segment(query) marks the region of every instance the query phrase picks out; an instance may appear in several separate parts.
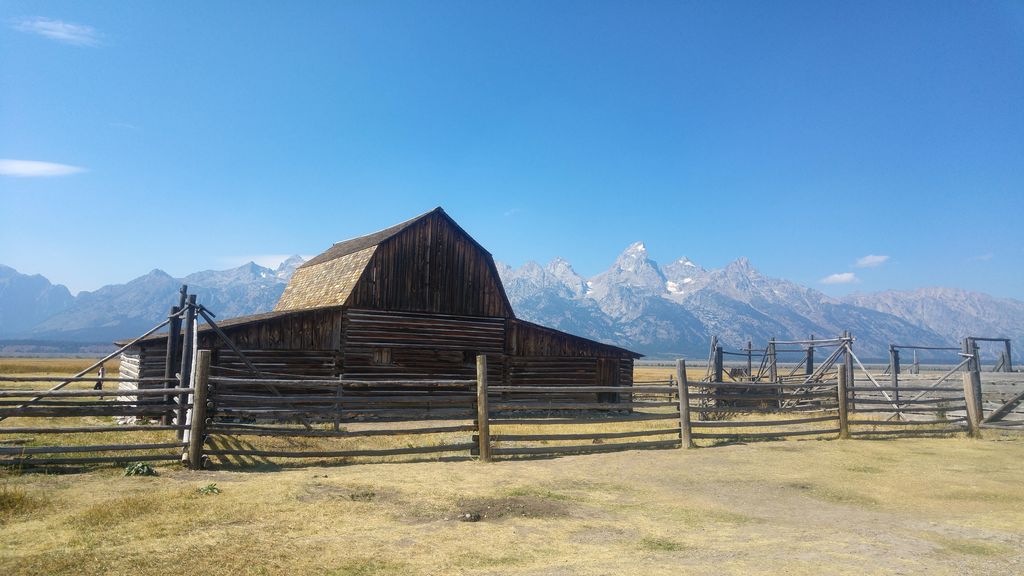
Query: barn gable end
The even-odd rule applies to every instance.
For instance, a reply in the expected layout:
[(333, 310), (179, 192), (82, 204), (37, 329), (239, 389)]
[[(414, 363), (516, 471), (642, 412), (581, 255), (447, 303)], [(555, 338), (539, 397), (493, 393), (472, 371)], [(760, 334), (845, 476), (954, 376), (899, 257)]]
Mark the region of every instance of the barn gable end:
[(298, 268), (275, 309), (279, 311), (338, 305), (367, 309), (511, 318), (513, 313), (496, 270), (492, 256), (474, 240), (441, 209), (437, 209), (380, 232), (340, 243)]

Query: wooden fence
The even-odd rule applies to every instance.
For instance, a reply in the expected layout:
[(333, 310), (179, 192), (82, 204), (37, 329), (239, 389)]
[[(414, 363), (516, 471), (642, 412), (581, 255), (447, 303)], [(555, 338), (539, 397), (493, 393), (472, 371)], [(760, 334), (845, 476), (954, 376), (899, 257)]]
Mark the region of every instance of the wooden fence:
[[(476, 455), (484, 462), (493, 458), (680, 447), (762, 439), (897, 436), (967, 432), (977, 436), (981, 428), (999, 426), (1001, 419), (1019, 408), (1023, 394), (1015, 393), (1005, 402), (983, 412), (979, 394), (980, 378), (974, 354), (965, 350), (963, 363), (932, 381), (885, 381), (867, 371), (845, 341), (827, 358), (828, 371), (819, 364), (802, 378), (780, 378), (776, 381), (688, 381), (684, 361), (678, 361), (675, 378), (620, 387), (557, 385), (488, 386), (487, 356), (478, 356), (476, 380), (378, 380), (240, 377), (213, 374), (210, 350), (198, 350), (187, 380), (195, 387), (180, 386), (177, 378), (0, 377), (12, 387), (59, 381), (51, 389), (5, 387), (0, 393), (0, 438), (32, 436), (23, 446), (0, 442), (0, 466), (26, 466), (179, 459), (198, 469), (211, 459), (225, 465), (272, 463), (271, 459), (322, 460), (426, 454)], [(59, 389), (70, 384), (97, 383), (118, 383), (119, 390)], [(125, 426), (113, 423), (117, 418), (134, 420)], [(75, 423), (61, 426), (61, 418)]]
[[(729, 376), (734, 381), (724, 382), (726, 375), (722, 359), (726, 352), (713, 343), (708, 373), (704, 380), (688, 387), (687, 406), (698, 417), (690, 423), (689, 439), (731, 442), (765, 438), (784, 438), (796, 436), (825, 437), (836, 434), (841, 438), (858, 437), (940, 435), (965, 431), (976, 436), (983, 427), (1020, 428), (1016, 421), (996, 423), (1022, 402), (1021, 393), (983, 414), (977, 347), (971, 339), (965, 339), (962, 348), (929, 348), (933, 350), (958, 350), (961, 361), (951, 369), (937, 376), (928, 377), (915, 374), (910, 381), (900, 379), (899, 350), (924, 347), (890, 346), (891, 362), (884, 374), (872, 374), (857, 357), (852, 348), (854, 338), (845, 334), (836, 339), (783, 342), (771, 341), (765, 349), (759, 370), (752, 370), (752, 346), (737, 354), (747, 356), (748, 369)], [(779, 373), (776, 362), (778, 344), (806, 346), (799, 369), (784, 375)], [(814, 366), (814, 350), (825, 345), (835, 347), (820, 365)], [(731, 419), (740, 414), (747, 416), (741, 420)]]
[[(5, 422), (0, 428), (0, 465), (26, 467), (45, 465), (70, 465), (115, 462), (178, 460), (188, 443), (185, 424), (144, 424), (119, 425), (112, 419), (117, 418), (143, 422), (149, 419), (161, 419), (168, 411), (167, 396), (176, 400), (194, 393), (194, 389), (176, 386), (178, 380), (157, 378), (40, 377), (36, 376), (20, 377), (2, 376), (0, 380), (7, 386), (19, 386), (57, 382), (58, 386), (44, 389), (8, 387), (0, 391), (0, 416)], [(65, 385), (77, 383), (136, 384), (141, 382), (176, 385), (155, 390), (129, 389), (61, 389)], [(47, 445), (15, 445), (26, 435), (35, 442), (42, 441)], [(98, 444), (89, 438), (111, 439)], [(142, 438), (142, 442), (125, 442), (130, 438)], [(181, 407), (187, 410), (193, 405), (186, 401)], [(64, 425), (70, 419), (74, 424)]]
[[(680, 447), (682, 435), (681, 385), (670, 381), (636, 382), (631, 387), (554, 385), (534, 386), (489, 386), (487, 380), (486, 357), (480, 356), (478, 360), (477, 418), (478, 432), (474, 437), (476, 447), (472, 452), (486, 461), (495, 456), (540, 455), (604, 452), (633, 449)], [(598, 401), (611, 396), (612, 401)]]

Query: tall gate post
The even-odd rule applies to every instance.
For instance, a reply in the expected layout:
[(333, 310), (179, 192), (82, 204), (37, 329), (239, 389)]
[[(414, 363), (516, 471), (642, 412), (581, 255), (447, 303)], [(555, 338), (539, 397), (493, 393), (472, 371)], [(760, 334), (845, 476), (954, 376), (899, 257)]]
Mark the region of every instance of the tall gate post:
[[(894, 399), (896, 404), (899, 405), (900, 401), (898, 386), (899, 386), (900, 360), (899, 350), (894, 345), (890, 344), (889, 348), (890, 372), (890, 381), (894, 391)], [(901, 413), (897, 411), (896, 416), (896, 420), (902, 420)]]
[[(852, 353), (852, 344), (853, 340), (849, 331), (843, 331), (842, 337), (844, 349), (844, 356), (843, 361), (844, 369), (847, 375), (847, 384), (848, 388), (854, 388), (856, 385), (856, 379), (854, 375), (854, 369)], [(848, 397), (848, 407), (856, 409), (856, 391)]]
[(724, 381), (724, 352), (722, 346), (716, 346), (714, 353), (713, 381), (720, 382)]
[(980, 376), (977, 372), (979, 365), (976, 344), (969, 338), (964, 338), (962, 346), (963, 354), (969, 358), (967, 365), (968, 370), (963, 375), (963, 384), (967, 415), (968, 431), (972, 437), (980, 437), (980, 424), (982, 417), (982, 408), (978, 391), (980, 387)]
[(477, 355), (477, 423), (479, 454), (481, 461), (488, 462), (491, 460), (491, 452), (489, 426), (488, 390), (487, 373), (487, 360), (486, 355)]
[[(806, 351), (805, 366), (805, 376), (810, 376), (814, 374), (814, 356), (815, 350), (813, 344), (808, 346)], [(812, 343), (814, 339), (812, 334), (811, 339)]]
[(769, 380), (772, 383), (778, 383), (778, 370), (775, 338), (773, 337), (768, 344)]
[[(165, 357), (165, 366), (163, 387), (168, 388), (172, 387), (170, 381), (175, 376), (174, 364), (177, 357), (177, 346), (181, 328), (180, 307), (172, 306), (169, 313), (170, 320)], [(163, 400), (165, 405), (168, 406), (168, 412), (164, 413), (161, 419), (161, 424), (166, 425), (170, 425), (173, 418), (173, 411), (169, 410), (174, 400), (172, 396), (166, 395)]]
[(677, 359), (676, 368), (676, 378), (678, 389), (678, 395), (680, 416), (681, 448), (694, 448), (691, 433), (691, 429), (690, 410), (688, 392), (688, 381), (684, 359)]
[[(196, 295), (189, 295), (186, 307), (183, 345), (181, 352), (181, 363), (179, 383), (181, 387), (189, 387), (192, 366), (192, 342), (194, 334)], [(178, 399), (176, 425), (184, 427), (186, 411), (185, 405), (188, 398), (181, 394)], [(178, 433), (179, 441), (184, 435), (184, 430), (179, 428)]]
[(198, 470), (203, 468), (203, 449), (205, 438), (208, 390), (208, 381), (212, 352), (208, 350), (198, 350), (196, 360), (193, 399), (190, 417), (190, 426), (188, 444), (188, 465), (190, 469)]
[(849, 439), (848, 410), (848, 376), (845, 365), (838, 365), (837, 372), (838, 381), (837, 386), (838, 406), (839, 428), (839, 438), (844, 439)]

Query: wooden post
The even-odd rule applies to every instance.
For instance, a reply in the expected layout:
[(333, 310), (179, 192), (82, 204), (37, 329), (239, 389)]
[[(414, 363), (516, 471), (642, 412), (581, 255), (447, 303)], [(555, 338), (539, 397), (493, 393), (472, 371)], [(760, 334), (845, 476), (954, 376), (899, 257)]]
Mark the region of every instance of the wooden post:
[(718, 346), (715, 348), (714, 361), (714, 369), (713, 380), (717, 382), (722, 382), (724, 378), (724, 360), (723, 362), (724, 355), (722, 346)]
[[(177, 346), (180, 335), (181, 323), (181, 319), (178, 315), (181, 309), (177, 306), (172, 306), (169, 313), (170, 320), (165, 359), (165, 365), (164, 378), (168, 379), (162, 384), (165, 389), (171, 387), (170, 379), (175, 375), (174, 367), (177, 356)], [(173, 417), (173, 410), (170, 410), (161, 417), (161, 424), (166, 425), (170, 424)], [(170, 394), (164, 397), (164, 402), (169, 408), (175, 399)]]
[(775, 340), (773, 337), (768, 344), (769, 366), (769, 379), (771, 383), (777, 383), (778, 381), (777, 361)]
[(487, 360), (486, 355), (477, 355), (477, 425), (479, 449), (479, 455), (482, 462), (489, 462), (491, 459), (491, 452), (489, 428), (489, 417), (487, 371)]
[(208, 381), (211, 359), (211, 350), (199, 350), (196, 359), (193, 400), (192, 404), (188, 445), (188, 465), (190, 469), (198, 470), (203, 468), (203, 447), (205, 439), (205, 428), (207, 411)]
[(747, 353), (747, 376), (749, 380), (753, 380), (752, 367), (752, 340), (748, 340)]
[[(196, 295), (189, 295), (184, 323), (184, 334), (181, 358), (179, 385), (182, 387), (188, 387), (190, 380), (192, 365), (192, 345), (195, 315)], [(176, 424), (180, 426), (184, 426), (186, 411), (185, 406), (187, 399), (184, 395), (180, 395), (177, 410)], [(184, 435), (184, 430), (178, 430), (178, 438), (182, 439)]]
[[(809, 345), (806, 351), (805, 370), (805, 376), (810, 376), (814, 374), (814, 352), (815, 350), (813, 344)], [(810, 339), (813, 341), (813, 334)]]
[[(896, 347), (891, 344), (889, 348), (890, 364), (890, 381), (891, 385), (894, 389), (894, 400), (897, 406), (899, 405), (899, 393), (898, 389), (900, 368), (899, 351)], [(897, 421), (901, 419), (901, 414), (897, 411), (896, 416)]]
[(1004, 340), (1005, 352), (1005, 360), (1003, 370), (1005, 372), (1013, 372), (1012, 366), (1011, 345), (1010, 339)]
[(842, 439), (849, 439), (848, 412), (848, 377), (845, 365), (838, 365), (837, 370), (838, 382), (837, 387), (839, 426), (839, 437)]
[(980, 387), (980, 375), (977, 371), (979, 367), (976, 343), (970, 338), (964, 338), (962, 345), (962, 353), (968, 356), (967, 370), (963, 375), (963, 384), (965, 401), (967, 409), (967, 420), (969, 434), (973, 437), (980, 437), (980, 431), (979, 426), (983, 416), (982, 408), (978, 391)]
[[(844, 355), (844, 368), (847, 375), (847, 387), (852, 388), (856, 387), (856, 379), (854, 373), (852, 350), (852, 338), (849, 331), (844, 331), (842, 336), (844, 343), (843, 345), (845, 350)], [(856, 410), (856, 405), (855, 403), (856, 393), (855, 390), (850, 396), (850, 408)]]
[(976, 340), (972, 338), (970, 339), (971, 349), (971, 353), (973, 356), (973, 367), (971, 374), (978, 414), (979, 418), (983, 418), (982, 391), (982, 386), (981, 373), (982, 369), (980, 355), (980, 350)]
[(694, 446), (691, 435), (690, 408), (688, 394), (688, 381), (684, 359), (678, 359), (676, 365), (676, 378), (678, 389), (679, 408), (680, 414), (681, 448), (693, 448)]

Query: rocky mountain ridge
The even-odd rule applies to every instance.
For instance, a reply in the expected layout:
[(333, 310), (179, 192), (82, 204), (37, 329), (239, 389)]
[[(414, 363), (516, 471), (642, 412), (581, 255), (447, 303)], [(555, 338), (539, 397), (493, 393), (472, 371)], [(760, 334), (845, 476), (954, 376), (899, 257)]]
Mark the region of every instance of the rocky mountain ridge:
[[(760, 344), (773, 337), (780, 339), (833, 336), (848, 329), (858, 338), (856, 348), (866, 357), (883, 357), (890, 342), (949, 346), (965, 335), (1004, 336), (1024, 342), (1024, 302), (955, 289), (927, 288), (911, 291), (889, 291), (833, 298), (811, 288), (762, 274), (744, 257), (720, 269), (706, 269), (684, 257), (663, 266), (651, 259), (643, 242), (629, 245), (607, 270), (588, 279), (577, 273), (569, 262), (559, 257), (544, 266), (531, 261), (516, 269), (499, 262), (497, 268), (518, 317), (590, 338), (622, 346), (656, 357), (705, 357), (710, 337), (715, 334), (726, 347), (741, 348), (749, 339)], [(72, 296), (65, 287), (0, 266), (0, 337), (52, 341), (107, 342), (141, 333), (163, 319), (183, 283), (222, 319), (272, 310), (302, 257), (292, 256), (274, 270), (251, 262), (228, 270), (205, 270), (177, 279), (158, 269), (131, 281)]]

